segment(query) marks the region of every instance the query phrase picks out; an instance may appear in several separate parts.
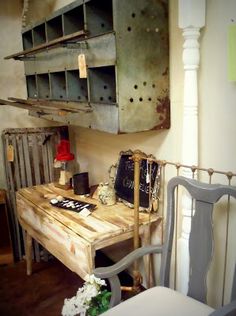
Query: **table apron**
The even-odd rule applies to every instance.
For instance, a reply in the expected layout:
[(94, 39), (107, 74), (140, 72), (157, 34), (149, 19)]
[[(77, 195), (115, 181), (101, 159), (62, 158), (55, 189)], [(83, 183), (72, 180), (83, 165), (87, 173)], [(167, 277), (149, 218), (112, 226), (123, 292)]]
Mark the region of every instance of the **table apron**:
[(18, 195), (17, 196), (17, 213), (18, 219), (23, 229), (24, 229), (38, 242), (54, 256), (58, 259), (72, 271), (78, 274), (81, 278), (85, 278), (86, 274), (91, 274), (94, 267), (94, 260), (95, 252), (91, 244), (79, 236), (67, 227), (44, 212), (38, 207)]

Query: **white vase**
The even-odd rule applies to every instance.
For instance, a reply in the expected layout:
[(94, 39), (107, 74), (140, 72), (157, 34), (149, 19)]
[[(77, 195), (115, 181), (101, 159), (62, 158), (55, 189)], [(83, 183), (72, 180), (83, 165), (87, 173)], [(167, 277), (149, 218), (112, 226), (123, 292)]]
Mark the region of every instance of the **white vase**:
[(107, 183), (100, 183), (98, 187), (98, 197), (101, 203), (105, 205), (114, 205), (116, 202), (116, 196), (114, 188), (106, 182)]

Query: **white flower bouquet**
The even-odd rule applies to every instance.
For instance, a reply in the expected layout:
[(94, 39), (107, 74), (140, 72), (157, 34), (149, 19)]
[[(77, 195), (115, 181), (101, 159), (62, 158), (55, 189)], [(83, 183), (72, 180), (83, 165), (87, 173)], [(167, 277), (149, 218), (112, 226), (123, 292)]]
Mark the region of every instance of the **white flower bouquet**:
[(109, 306), (109, 301), (112, 293), (107, 290), (101, 287), (106, 286), (105, 280), (98, 278), (93, 275), (86, 275), (85, 282), (81, 289), (79, 288), (75, 296), (69, 299), (65, 299), (64, 304), (62, 310), (62, 316), (71, 316), (80, 315), (80, 316), (84, 315), (95, 316), (99, 315), (108, 310)]

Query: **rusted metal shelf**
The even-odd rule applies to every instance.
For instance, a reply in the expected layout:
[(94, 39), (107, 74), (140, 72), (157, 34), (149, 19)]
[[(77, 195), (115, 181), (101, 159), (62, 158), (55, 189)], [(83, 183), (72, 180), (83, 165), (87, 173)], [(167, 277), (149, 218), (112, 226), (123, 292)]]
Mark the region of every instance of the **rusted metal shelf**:
[[(168, 0), (121, 0), (76, 0), (54, 12), (49, 16), (25, 28), (22, 32), (22, 38), (24, 51), (5, 57), (24, 60), (27, 96), (30, 103), (29, 114), (46, 119), (80, 126), (117, 134), (170, 128), (169, 71)], [(13, 100), (14, 105), (19, 102), (21, 107), (29, 106), (26, 101)], [(70, 112), (71, 103), (76, 104), (72, 108), (79, 109), (79, 113)], [(69, 113), (63, 116), (57, 114), (62, 108), (62, 113)]]

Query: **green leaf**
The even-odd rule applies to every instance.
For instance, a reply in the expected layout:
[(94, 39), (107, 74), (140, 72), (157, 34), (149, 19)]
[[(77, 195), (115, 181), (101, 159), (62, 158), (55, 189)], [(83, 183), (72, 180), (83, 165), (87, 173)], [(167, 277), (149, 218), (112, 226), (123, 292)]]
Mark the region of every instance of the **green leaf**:
[(91, 300), (90, 305), (90, 306), (87, 312), (89, 316), (97, 316), (101, 314), (109, 309), (110, 298), (111, 296), (111, 292), (110, 292), (105, 289), (106, 290), (104, 290)]
[(110, 292), (106, 292), (102, 297), (102, 305), (105, 306), (109, 306), (109, 300), (111, 296), (111, 293)]

